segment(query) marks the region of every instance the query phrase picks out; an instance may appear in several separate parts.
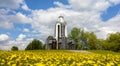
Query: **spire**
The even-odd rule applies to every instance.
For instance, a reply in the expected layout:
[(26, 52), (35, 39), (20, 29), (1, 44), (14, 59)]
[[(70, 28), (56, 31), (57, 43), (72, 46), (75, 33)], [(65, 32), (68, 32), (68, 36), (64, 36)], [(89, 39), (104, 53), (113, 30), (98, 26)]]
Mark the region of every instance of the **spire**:
[(63, 16), (59, 16), (58, 18), (58, 22), (64, 23), (64, 17)]

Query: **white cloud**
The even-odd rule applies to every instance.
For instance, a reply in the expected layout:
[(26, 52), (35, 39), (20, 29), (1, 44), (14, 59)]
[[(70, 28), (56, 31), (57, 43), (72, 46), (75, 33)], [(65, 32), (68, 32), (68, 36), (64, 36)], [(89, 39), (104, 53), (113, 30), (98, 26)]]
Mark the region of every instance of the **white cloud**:
[(29, 29), (25, 28), (24, 27), (23, 32), (29, 32)]
[[(31, 15), (32, 17), (33, 22), (31, 22), (32, 28), (40, 33), (39, 37), (41, 37), (39, 38), (45, 41), (45, 39), (46, 39), (48, 35), (53, 35), (54, 37), (53, 33), (54, 35), (55, 24), (57, 21), (58, 16), (62, 13), (63, 14), (67, 17), (67, 19), (72, 16), (76, 16), (80, 14), (77, 12), (71, 11), (73, 10), (68, 10), (60, 8), (51, 8), (46, 11), (47, 10), (37, 10), (33, 11)], [(71, 24), (73, 24), (72, 22)]]
[(109, 5), (110, 5), (108, 1), (104, 0), (68, 0), (73, 9), (80, 11), (102, 11), (109, 7)]
[[(33, 40), (33, 38), (26, 38), (26, 35), (23, 34), (19, 34), (18, 37), (15, 40), (9, 40), (9, 39), (7, 39), (8, 41), (1, 44), (0, 44), (0, 49), (2, 49), (2, 50), (10, 50), (12, 48), (12, 46), (17, 46), (20, 50), (24, 50), (29, 43)], [(25, 37), (26, 39), (24, 39)], [(23, 39), (24, 39), (24, 40)]]
[(6, 14), (11, 10), (8, 9), (0, 9), (0, 15)]
[(0, 34), (0, 42), (5, 41), (9, 39), (9, 36), (6, 34)]
[(20, 7), (20, 4), (24, 1), (22, 0), (0, 0), (0, 7), (5, 7), (13, 9), (16, 9)]
[(27, 3), (23, 3), (21, 7), (22, 9), (27, 11), (31, 11), (31, 9), (29, 9), (27, 5), (25, 4)]
[(19, 12), (13, 11), (16, 9), (17, 11), (18, 8), (22, 8), (24, 10), (30, 11), (30, 9), (29, 9), (24, 1), (25, 0), (0, 0), (0, 8), (1, 6), (0, 11), (0, 28), (11, 29), (15, 28), (14, 27), (14, 25), (12, 24), (17, 23), (23, 23), (21, 24), (29, 23), (31, 20), (31, 18), (26, 15)]
[(54, 4), (61, 8), (71, 8), (71, 6), (69, 5), (65, 5), (62, 3), (58, 1), (55, 1)]
[(120, 14), (117, 15), (108, 21), (109, 22), (115, 23), (115, 25), (118, 21), (119, 24), (120, 20), (119, 21), (120, 17)]
[[(100, 38), (104, 38), (106, 37), (108, 33), (113, 33), (117, 31), (119, 31), (119, 30), (115, 28), (115, 25), (116, 27), (118, 23), (114, 24), (114, 27), (112, 26), (113, 24), (110, 22), (113, 20), (111, 20), (107, 22), (106, 23), (102, 21), (100, 16), (102, 12), (106, 10), (106, 9), (112, 5), (109, 1), (105, 0), (99, 0), (95, 1), (91, 0), (68, 0), (70, 5), (67, 6), (72, 6), (72, 9), (69, 9), (65, 8), (65, 5), (59, 2), (54, 2), (55, 5), (58, 5), (58, 7), (54, 8), (50, 8), (46, 10), (33, 10), (31, 15), (34, 22), (31, 22), (32, 27), (33, 29), (38, 31), (43, 38), (41, 39), (45, 40), (45, 38), (49, 35), (53, 35), (54, 33), (54, 27), (56, 26), (54, 26), (57, 20), (57, 17), (62, 13), (65, 18), (65, 20), (67, 23), (68, 29), (68, 33), (69, 33), (72, 27), (78, 27), (86, 29), (87, 31), (91, 31), (95, 32), (96, 35)], [(113, 18), (114, 20), (115, 22), (115, 18)], [(118, 17), (117, 19), (119, 19)]]
[(13, 47), (11, 46), (16, 46), (20, 49), (18, 50), (24, 50), (29, 43), (34, 39), (32, 38), (28, 38), (25, 40), (16, 40), (18, 39), (14, 40), (10, 40), (6, 43), (0, 45), (0, 49), (5, 50), (9, 50)]
[(1, 22), (0, 20), (0, 28), (11, 29), (15, 28), (14, 27), (13, 23), (14, 24), (15, 23), (19, 23), (23, 24), (30, 23), (32, 21), (31, 18), (30, 18), (27, 16), (19, 12), (20, 13), (18, 13), (15, 15), (1, 15), (0, 18)]
[(22, 34), (20, 34), (17, 38), (16, 40), (18, 41), (22, 41), (25, 37), (26, 39), (26, 35)]
[(119, 4), (120, 2), (120, 0), (109, 0), (109, 2), (115, 4)]
[(9, 18), (10, 22), (17, 23), (24, 23), (22, 24), (27, 23), (31, 22), (31, 18), (30, 18), (24, 14), (23, 14), (19, 12), (15, 15), (12, 15), (8, 16), (8, 20)]
[(4, 22), (0, 22), (0, 28), (10, 29), (10, 30), (14, 28), (13, 24), (12, 23)]
[(4, 11), (5, 12), (0, 12), (0, 28), (11, 29), (15, 28), (14, 27), (13, 23), (14, 24), (15, 23), (19, 23), (23, 24), (30, 23), (32, 21), (31, 18), (26, 15), (19, 12), (15, 14), (11, 15), (7, 15), (7, 12), (3, 9), (4, 10), (0, 10), (0, 11)]

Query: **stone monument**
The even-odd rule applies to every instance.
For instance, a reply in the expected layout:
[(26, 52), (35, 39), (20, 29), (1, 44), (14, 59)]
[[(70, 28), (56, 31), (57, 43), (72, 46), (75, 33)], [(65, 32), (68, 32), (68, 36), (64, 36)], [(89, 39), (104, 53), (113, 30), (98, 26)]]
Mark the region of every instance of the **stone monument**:
[(64, 17), (63, 16), (59, 16), (57, 21), (55, 25), (55, 30), (54, 34), (55, 32), (54, 37), (51, 38), (46, 40), (46, 49), (51, 50), (49, 49), (53, 49), (66, 50), (71, 50), (69, 49), (74, 50), (75, 48), (74, 41), (72, 39), (68, 39), (67, 34), (67, 24), (64, 20)]

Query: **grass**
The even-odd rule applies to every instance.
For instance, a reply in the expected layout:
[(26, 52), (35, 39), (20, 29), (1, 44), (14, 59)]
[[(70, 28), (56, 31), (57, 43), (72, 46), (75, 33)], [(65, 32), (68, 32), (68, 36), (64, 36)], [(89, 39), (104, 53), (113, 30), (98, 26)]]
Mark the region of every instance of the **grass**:
[(114, 55), (119, 54), (120, 54), (119, 52), (115, 52), (106, 50), (87, 50), (87, 51), (98, 54), (114, 54), (112, 55), (116, 54)]
[[(30, 52), (44, 52), (42, 53), (47, 52), (52, 52), (50, 53), (55, 52), (63, 52), (72, 53), (70, 51), (66, 50), (21, 50), (17, 51), (13, 51), (15, 52), (19, 52), (20, 51), (25, 52), (29, 51)], [(115, 54), (119, 55), (118, 54), (120, 55), (120, 52), (116, 52), (105, 50), (88, 50), (86, 51), (91, 52), (97, 54), (110, 54), (117, 55)], [(0, 50), (1, 51), (7, 52), (4, 50)], [(9, 51), (8, 50), (8, 52), (9, 52)]]

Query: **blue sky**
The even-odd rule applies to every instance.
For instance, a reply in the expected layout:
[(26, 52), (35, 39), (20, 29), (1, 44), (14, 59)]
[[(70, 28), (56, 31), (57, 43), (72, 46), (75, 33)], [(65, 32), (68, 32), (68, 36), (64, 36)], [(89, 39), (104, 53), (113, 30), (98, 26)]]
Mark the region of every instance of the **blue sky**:
[(25, 1), (29, 8), (34, 10), (37, 9), (47, 9), (51, 7), (55, 7), (57, 6), (53, 4), (54, 1), (58, 1), (63, 3), (64, 4), (68, 4), (68, 1), (66, 0), (35, 0), (37, 1), (31, 0), (25, 0)]
[(102, 20), (105, 21), (106, 21), (117, 15), (119, 12), (120, 14), (120, 4), (116, 4), (118, 5), (115, 5), (108, 7), (106, 11), (104, 11), (101, 15)]
[(119, 28), (118, 30), (120, 23), (120, 1), (118, 0), (95, 0), (97, 1), (89, 0), (48, 0), (0, 0), (0, 49), (10, 49), (12, 45), (13, 46), (19, 46), (20, 49), (24, 49), (26, 47), (28, 43), (34, 39), (38, 39), (42, 41), (44, 43), (48, 35), (53, 35), (54, 37), (54, 26), (57, 20), (57, 17), (62, 14), (64, 17), (68, 27), (68, 34), (73, 27), (79, 27), (85, 29), (86, 31), (90, 31), (94, 32), (97, 36), (99, 38), (105, 39), (108, 33), (112, 33), (119, 32), (120, 30)]

